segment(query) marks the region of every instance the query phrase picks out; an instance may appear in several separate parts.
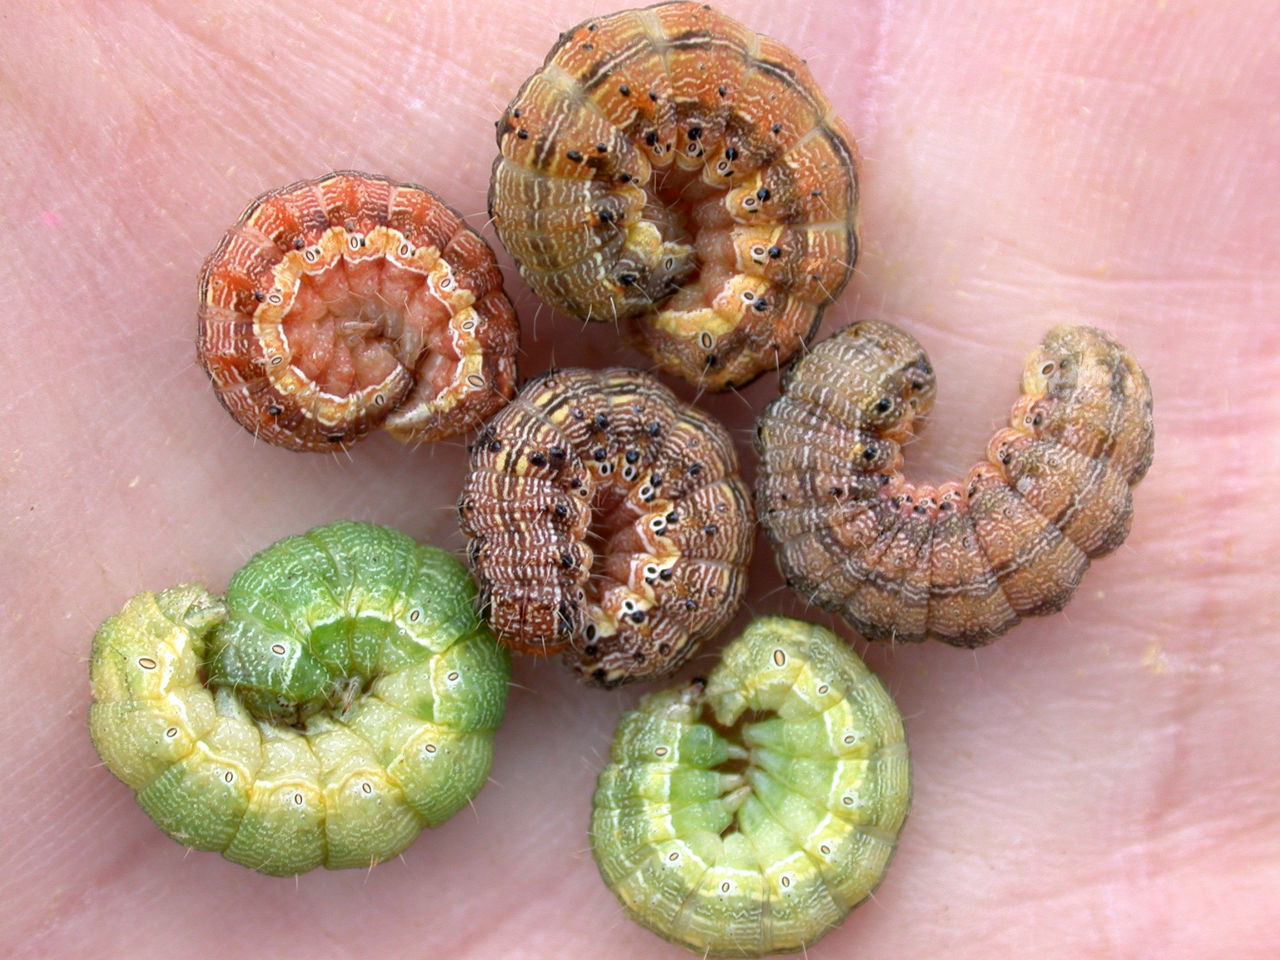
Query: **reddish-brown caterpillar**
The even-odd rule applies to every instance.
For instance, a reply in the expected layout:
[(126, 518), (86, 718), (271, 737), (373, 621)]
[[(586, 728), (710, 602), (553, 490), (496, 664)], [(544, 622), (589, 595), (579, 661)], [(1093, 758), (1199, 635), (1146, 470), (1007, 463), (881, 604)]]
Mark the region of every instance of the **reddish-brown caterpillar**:
[(754, 539), (755, 513), (727, 431), (707, 415), (683, 403), (650, 375), (626, 368), (554, 370), (535, 379), (487, 425), (472, 448), (470, 470), (458, 504), (463, 532), (470, 537), (469, 560), (480, 587), (480, 603), (499, 639), (515, 650), (542, 656), (560, 651), (577, 674), (602, 687), (667, 675), (685, 661), (701, 641), (719, 631), (734, 615), (742, 596)]
[(507, 402), (514, 390), (518, 326), (491, 249), (459, 216), (428, 190), (378, 176), (343, 170), (269, 192), (253, 202), (207, 260), (201, 273), (198, 354), (222, 403), (247, 430), (265, 441), (295, 450), (321, 451), (347, 447), (379, 424), (401, 441), (426, 443), (472, 429)]
[(1113, 551), (1127, 536), (1132, 514), (1131, 489), (1147, 472), (1153, 453), (1152, 399), (1148, 379), (1129, 351), (1104, 332), (1085, 326), (1061, 326), (1050, 331), (1028, 361), (1010, 425), (990, 438), (987, 461), (973, 466), (966, 480), (932, 487), (903, 478), (901, 446), (933, 401), (936, 383), (927, 355), (915, 339), (884, 321), (864, 321), (845, 328), (817, 345), (787, 373), (783, 394), (759, 417), (757, 445), (761, 460), (756, 490), (763, 523), (788, 582), (811, 602), (838, 613), (869, 639), (904, 643), (935, 639), (966, 648), (988, 643), (1027, 616), (1056, 612), (1068, 601), (1090, 560)]
[(526, 81), (498, 124), (498, 156), (488, 198), (498, 232), (534, 291), (548, 303), (580, 319), (626, 323), (629, 339), (660, 367), (711, 390), (740, 385), (785, 362), (816, 330), (822, 310), (845, 286), (857, 254), (857, 157), (851, 136), (820, 91), (805, 64), (792, 51), (701, 4), (677, 1), (588, 20), (562, 35), (540, 71)]

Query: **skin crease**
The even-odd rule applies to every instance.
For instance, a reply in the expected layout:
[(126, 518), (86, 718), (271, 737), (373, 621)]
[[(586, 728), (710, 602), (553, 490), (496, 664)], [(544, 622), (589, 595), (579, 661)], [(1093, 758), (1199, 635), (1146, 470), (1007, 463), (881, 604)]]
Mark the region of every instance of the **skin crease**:
[[(915, 772), (915, 804), (883, 887), (810, 957), (1260, 958), (1272, 955), (1280, 920), (1280, 809), (1275, 794), (1279, 615), (1274, 584), (1280, 407), (1280, 201), (1279, 26), (1271, 3), (947, 2), (720, 3), (723, 11), (799, 50), (858, 140), (863, 160), (863, 258), (823, 330), (879, 314), (921, 339), (939, 370), (939, 408), (908, 453), (908, 474), (939, 481), (967, 470), (1016, 395), (1022, 358), (1052, 323), (1081, 318), (1108, 328), (1143, 361), (1155, 389), (1157, 460), (1135, 495), (1134, 531), (1119, 553), (1095, 565), (1064, 615), (1028, 622), (977, 654), (937, 645), (867, 653), (905, 713)], [(8, 775), (0, 804), (0, 941), (7, 956), (172, 956), (191, 947), (315, 956), (687, 957), (629, 922), (598, 878), (585, 835), (591, 793), (616, 718), (644, 692), (581, 690), (559, 663), (520, 659), (490, 784), (467, 810), (379, 869), (269, 879), (166, 840), (96, 759), (86, 732), (89, 637), (133, 593), (194, 579), (220, 590), (246, 557), (276, 539), (340, 517), (384, 523), (461, 552), (453, 507), (465, 460), (460, 442), (409, 450), (377, 435), (344, 456), (302, 455), (258, 445), (221, 410), (194, 359), (196, 276), (203, 258), (255, 194), (295, 179), (350, 166), (428, 184), (493, 240), (483, 209), (497, 116), (561, 31), (613, 2), (461, 3), (330, 4), (158, 3), (143, 5), (9, 4), (0, 31), (0, 205), (10, 230), (1, 269), (0, 668), (7, 695), (0, 747)], [(523, 377), (549, 365), (637, 362), (604, 324), (585, 329), (538, 306), (500, 253), (524, 328)], [(738, 395), (703, 398), (736, 434), (750, 474), (750, 419), (777, 391), (771, 374)], [(751, 612), (805, 615), (805, 604), (783, 591), (762, 537), (748, 594)], [(684, 675), (712, 666), (707, 652)]]

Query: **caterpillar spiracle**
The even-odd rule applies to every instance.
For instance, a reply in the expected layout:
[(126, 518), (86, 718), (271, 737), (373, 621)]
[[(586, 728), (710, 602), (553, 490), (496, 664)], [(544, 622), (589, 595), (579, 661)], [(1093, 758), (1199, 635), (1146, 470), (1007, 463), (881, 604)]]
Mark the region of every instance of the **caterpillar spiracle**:
[(223, 597), (193, 583), (135, 596), (96, 632), (91, 661), (90, 735), (107, 768), (136, 792), (139, 804), (166, 834), (189, 848), (218, 851), (228, 859), (268, 874), (287, 875), (324, 867), (366, 867), (399, 854), (424, 827), (442, 824), (479, 791), (489, 774), (493, 735), (504, 713), (509, 676), (508, 656), (474, 614), (474, 586), (462, 565), (448, 554), (386, 527), (340, 521), (279, 542), (253, 557), (232, 579)]
[(632, 918), (660, 936), (705, 956), (759, 956), (803, 950), (828, 932), (873, 891), (884, 875), (910, 804), (910, 768), (901, 715), (882, 684), (842, 640), (824, 628), (781, 617), (763, 617), (728, 645), (706, 681), (650, 694), (620, 720), (592, 802), (591, 845), (603, 879)]

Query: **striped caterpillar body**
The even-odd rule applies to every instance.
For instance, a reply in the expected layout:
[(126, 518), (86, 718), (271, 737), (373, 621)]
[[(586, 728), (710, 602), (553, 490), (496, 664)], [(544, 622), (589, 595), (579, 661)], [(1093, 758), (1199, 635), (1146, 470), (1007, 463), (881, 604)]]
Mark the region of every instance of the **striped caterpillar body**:
[(135, 791), (139, 803), (165, 833), (190, 848), (219, 851), (228, 859), (268, 874), (290, 875), (318, 867), (366, 867), (397, 855), (427, 826), (442, 824), (479, 791), (489, 774), (493, 734), (504, 712), (509, 674), (508, 656), (474, 614), (474, 587), (460, 562), (389, 528), (341, 521), (280, 542), (252, 558), (233, 578), (222, 598), (195, 584), (137, 595), (102, 625), (93, 641), (90, 731), (105, 766)]
[(561, 651), (575, 672), (596, 685), (609, 686), (667, 675), (685, 661), (701, 642), (729, 623), (742, 597), (755, 534), (755, 513), (727, 432), (709, 416), (681, 402), (651, 376), (628, 368), (555, 370), (536, 378), (485, 427), (472, 449), (470, 469), (458, 504), (462, 530), (470, 539), (469, 560), (480, 587), (481, 606), (500, 641), (522, 652), (541, 656)]
[(729, 389), (779, 367), (816, 332), (821, 313), (845, 286), (857, 255), (857, 158), (852, 138), (820, 91), (806, 66), (792, 51), (701, 4), (678, 1), (587, 20), (562, 36), (539, 72), (526, 81), (498, 124), (499, 154), (491, 178), (489, 206), (499, 234), (531, 287), (545, 302), (580, 319), (624, 323), (630, 340), (659, 367), (708, 389)]
[(728, 644), (706, 682), (649, 695), (620, 721), (593, 800), (591, 845), (603, 879), (632, 917), (658, 935), (706, 956), (757, 956), (801, 950), (823, 936), (874, 890), (885, 872), (910, 804), (910, 769), (901, 716), (882, 684), (838, 637), (823, 628), (780, 617), (755, 619), (740, 637)]
[(868, 639), (901, 643), (935, 639), (966, 648), (987, 644), (1027, 616), (1057, 612), (1069, 600), (1090, 560), (1110, 553), (1126, 539), (1132, 516), (1131, 488), (1146, 474), (1153, 452), (1152, 397), (1147, 377), (1128, 350), (1102, 331), (1080, 325), (1052, 329), (1028, 360), (1008, 428), (997, 431), (988, 444), (988, 461), (975, 465), (965, 480), (932, 487), (903, 478), (901, 445), (934, 401), (934, 370), (919, 342), (886, 322), (865, 321), (847, 327), (816, 346), (786, 374), (782, 395), (765, 410), (756, 424), (760, 460), (756, 491), (762, 520), (788, 582), (807, 600), (837, 613)]
[(255, 200), (205, 263), (200, 280), (198, 354), (224, 407), (255, 437), (294, 450), (320, 451), (345, 448), (379, 425), (403, 442), (432, 442), (476, 427), (506, 402), (514, 391), (518, 326), (491, 249), (452, 209), (424, 188), (354, 171), (342, 171), (274, 190)]

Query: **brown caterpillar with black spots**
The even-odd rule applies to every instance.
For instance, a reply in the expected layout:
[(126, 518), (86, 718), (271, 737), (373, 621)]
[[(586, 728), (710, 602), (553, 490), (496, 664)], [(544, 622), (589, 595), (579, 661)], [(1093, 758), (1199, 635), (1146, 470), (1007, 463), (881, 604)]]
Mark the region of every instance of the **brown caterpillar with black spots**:
[(629, 341), (660, 368), (710, 390), (729, 390), (783, 364), (815, 334), (823, 309), (843, 290), (858, 254), (858, 159), (853, 139), (796, 53), (702, 4), (677, 1), (586, 20), (561, 36), (541, 69), (525, 82), (497, 125), (500, 154), (493, 167), (488, 204), (498, 232), (530, 286), (545, 302), (579, 319), (620, 323)]
[(483, 430), (471, 450), (470, 468), (459, 502), (460, 527), (470, 539), (468, 558), (480, 588), (480, 605), (499, 640), (513, 649), (540, 657), (561, 651), (571, 668), (590, 683), (606, 687), (665, 676), (683, 664), (703, 640), (717, 634), (733, 617), (742, 598), (755, 535), (755, 511), (727, 430), (708, 415), (683, 403), (653, 377), (629, 368), (553, 370), (531, 381)]
[(1026, 617), (1057, 612), (1067, 603), (1091, 560), (1112, 553), (1127, 537), (1132, 519), (1132, 489), (1148, 471), (1153, 455), (1152, 396), (1148, 379), (1131, 353), (1108, 334), (1088, 326), (1059, 326), (1049, 332), (1027, 362), (1008, 428), (1000, 429), (987, 444), (987, 461), (976, 464), (965, 479), (932, 487), (903, 477), (901, 445), (911, 436), (914, 421), (931, 408), (937, 386), (929, 359), (917, 340), (885, 321), (857, 322), (813, 347), (785, 376), (783, 392), (757, 419), (758, 474), (756, 492), (763, 525), (788, 583), (810, 602), (837, 613), (866, 638), (900, 643), (934, 639), (965, 648), (987, 644)]

